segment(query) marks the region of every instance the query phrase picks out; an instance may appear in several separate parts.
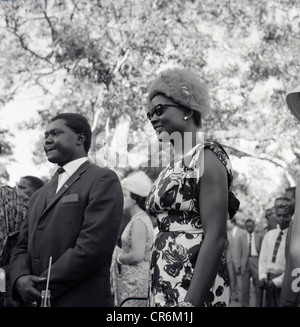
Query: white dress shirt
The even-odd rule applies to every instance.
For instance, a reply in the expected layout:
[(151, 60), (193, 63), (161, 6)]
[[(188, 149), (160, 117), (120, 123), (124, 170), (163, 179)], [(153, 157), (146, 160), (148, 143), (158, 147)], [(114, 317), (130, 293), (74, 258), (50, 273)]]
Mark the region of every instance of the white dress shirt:
[(281, 230), (280, 228), (276, 228), (267, 232), (264, 236), (260, 253), (259, 258), (259, 264), (258, 268), (259, 275), (259, 279), (266, 278), (268, 273), (281, 274), (281, 275), (273, 279), (274, 284), (278, 287), (282, 286), (285, 268), (285, 249), (286, 237), (288, 228), (283, 230), (282, 238), (278, 250), (275, 263), (272, 262), (273, 253), (276, 240)]
[[(258, 256), (258, 253), (256, 249), (255, 240), (255, 232), (252, 232), (251, 247), (251, 256)], [(251, 233), (247, 233), (247, 238), (248, 244), (249, 246), (250, 234)]]
[(88, 161), (88, 158), (86, 157), (81, 157), (83, 158), (76, 159), (64, 165), (63, 168), (65, 171), (61, 174), (59, 175), (58, 182), (58, 186), (56, 192), (57, 193), (58, 191), (71, 176), (84, 162)]
[(234, 226), (231, 233), (232, 233), (232, 237), (236, 237), (235, 236), (237, 232), (237, 228), (238, 230), (237, 226)]

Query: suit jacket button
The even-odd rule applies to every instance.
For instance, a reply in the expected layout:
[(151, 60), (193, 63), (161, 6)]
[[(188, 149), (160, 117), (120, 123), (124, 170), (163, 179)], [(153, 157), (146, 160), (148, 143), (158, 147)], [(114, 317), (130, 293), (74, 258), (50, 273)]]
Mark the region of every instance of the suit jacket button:
[(35, 256), (34, 259), (35, 261), (39, 261), (40, 257), (39, 256)]

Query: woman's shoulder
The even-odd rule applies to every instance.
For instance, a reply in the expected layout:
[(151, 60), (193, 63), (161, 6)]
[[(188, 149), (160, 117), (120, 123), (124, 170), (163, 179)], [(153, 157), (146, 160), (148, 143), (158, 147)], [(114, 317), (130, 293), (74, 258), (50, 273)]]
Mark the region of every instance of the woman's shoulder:
[(137, 222), (140, 223), (140, 222), (147, 226), (149, 225), (153, 226), (150, 216), (144, 211), (142, 211), (138, 212), (132, 219), (132, 222), (133, 224)]
[(205, 142), (204, 147), (205, 150), (211, 150), (217, 157), (222, 163), (225, 166), (230, 177), (229, 179), (231, 183), (232, 181), (232, 177), (233, 175), (231, 162), (229, 156), (222, 145), (219, 143), (215, 141), (211, 141), (211, 140)]
[(140, 211), (131, 218), (132, 222), (139, 220), (146, 221), (150, 220), (151, 221), (150, 217), (149, 216), (145, 211), (142, 210)]
[(204, 145), (204, 149), (208, 149), (215, 153), (216, 155), (222, 162), (225, 166), (230, 162), (230, 159), (227, 153), (221, 144), (215, 141), (206, 141)]

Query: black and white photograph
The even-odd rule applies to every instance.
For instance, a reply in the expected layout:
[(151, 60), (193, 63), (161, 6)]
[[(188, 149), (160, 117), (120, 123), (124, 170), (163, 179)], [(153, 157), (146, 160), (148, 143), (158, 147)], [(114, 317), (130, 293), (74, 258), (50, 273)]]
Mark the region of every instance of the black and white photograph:
[(174, 325), (198, 325), (208, 308), (234, 308), (235, 313), (246, 307), (264, 314), (264, 308), (300, 307), (300, 2), (296, 0), (1, 0), (0, 5), (0, 306), (0, 311), (44, 312), (40, 307), (63, 308), (102, 308), (99, 324), (138, 325), (170, 322)]

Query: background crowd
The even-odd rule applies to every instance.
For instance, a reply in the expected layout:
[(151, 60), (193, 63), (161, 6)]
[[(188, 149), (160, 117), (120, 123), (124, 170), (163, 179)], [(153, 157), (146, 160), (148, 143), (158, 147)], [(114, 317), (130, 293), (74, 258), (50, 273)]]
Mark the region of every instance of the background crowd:
[[(299, 307), (299, 294), (293, 286), (296, 266), (291, 252), (292, 222), (296, 207), (296, 187), (290, 187), (274, 200), (274, 207), (266, 209), (264, 229), (257, 229), (254, 220), (246, 218), (243, 226), (238, 226), (236, 216), (241, 203), (234, 195), (232, 169), (229, 156), (220, 144), (214, 141), (201, 142), (198, 132), (202, 125), (202, 119), (210, 108), (207, 88), (195, 73), (185, 68), (173, 67), (160, 72), (149, 85), (147, 116), (156, 132), (158, 141), (172, 144), (175, 154), (154, 182), (143, 170), (136, 170), (120, 178), (113, 170), (97, 166), (89, 161), (88, 154), (91, 144), (92, 129), (84, 115), (73, 113), (58, 114), (51, 119), (45, 132), (44, 149), (49, 162), (56, 164), (58, 168), (51, 180), (45, 183), (35, 176), (23, 176), (16, 187), (1, 186), (1, 273), (2, 306), (42, 306), (41, 291), (51, 286), (51, 303), (55, 306), (89, 306), (194, 307), (227, 306), (238, 303), (243, 307)], [(298, 113), (300, 102), (297, 98), (290, 106)]]
[(261, 307), (299, 307), (299, 292), (295, 292), (292, 287), (294, 278), (292, 272), (296, 267), (293, 263), (290, 253), (290, 242), (295, 206), (295, 187), (289, 187), (279, 197), (274, 200), (274, 206), (266, 210), (264, 221), (265, 226), (264, 230), (255, 226), (255, 221), (251, 219), (246, 219), (244, 226), (238, 226), (234, 219), (228, 224), (228, 240), (226, 248), (227, 260), (231, 281), (232, 298), (235, 306), (239, 306), (246, 307), (250, 306)]
[[(288, 94), (287, 90), (298, 82), (297, 63), (298, 48), (294, 46), (299, 33), (299, 14), (297, 1), (219, 1), (137, 1), (63, 1), (33, 0), (29, 1), (0, 1), (1, 37), (0, 49), (5, 53), (0, 63), (2, 87), (0, 91), (1, 113), (24, 91), (40, 99), (39, 104), (29, 103), (35, 118), (22, 123), (15, 135), (30, 141), (32, 152), (34, 156), (34, 170), (39, 178), (24, 173), (18, 180), (10, 158), (14, 152), (10, 136), (0, 120), (0, 138), (2, 149), (0, 214), (1, 306), (40, 306), (41, 291), (48, 287), (50, 273), (51, 305), (56, 306), (253, 306), (261, 307), (300, 306), (295, 291), (300, 229), (297, 214), (297, 194), (294, 187), (299, 171), (298, 131), (285, 104), (299, 121), (299, 90)], [(159, 155), (159, 163), (167, 157), (167, 166), (153, 168), (148, 150), (153, 147)], [(168, 157), (162, 150), (162, 143), (171, 144), (172, 156)], [(117, 159), (112, 166), (105, 165), (110, 154)], [(206, 139), (197, 139), (200, 130)], [(179, 66), (188, 66), (190, 70), (174, 68)], [(177, 142), (175, 135), (180, 135), (181, 143)], [(34, 130), (36, 137), (27, 136)]]

